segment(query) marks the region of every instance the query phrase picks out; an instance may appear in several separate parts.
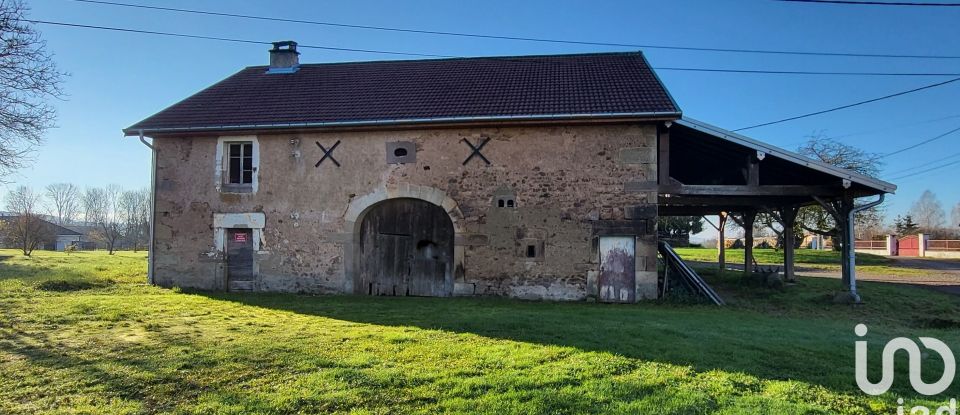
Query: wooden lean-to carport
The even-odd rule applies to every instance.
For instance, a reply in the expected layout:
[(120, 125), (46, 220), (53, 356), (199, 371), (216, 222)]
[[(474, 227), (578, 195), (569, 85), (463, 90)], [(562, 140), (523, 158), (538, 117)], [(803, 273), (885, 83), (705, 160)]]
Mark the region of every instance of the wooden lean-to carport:
[[(794, 241), (793, 228), (800, 207), (819, 204), (829, 212), (842, 231), (842, 272), (843, 286), (851, 302), (861, 301), (856, 289), (853, 241), (853, 213), (881, 203), (885, 194), (895, 192), (896, 185), (817, 161), (699, 121), (685, 117), (663, 125), (659, 129), (659, 172), (658, 183), (660, 216), (688, 216), (719, 215), (721, 232), (729, 213), (740, 213), (745, 229), (752, 230), (757, 213), (769, 213), (779, 221), (784, 230), (784, 276), (787, 281), (794, 280), (794, 245), (785, 241)], [(753, 240), (752, 231), (745, 233), (745, 255), (744, 272), (750, 274), (753, 270), (752, 254)], [(878, 200), (856, 204), (857, 198), (879, 196)]]

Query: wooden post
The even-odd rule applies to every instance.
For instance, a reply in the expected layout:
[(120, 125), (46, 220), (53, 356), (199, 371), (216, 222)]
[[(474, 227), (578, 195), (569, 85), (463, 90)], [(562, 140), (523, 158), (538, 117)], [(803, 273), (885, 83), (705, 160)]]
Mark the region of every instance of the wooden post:
[(728, 217), (727, 212), (719, 212), (718, 234), (719, 232), (718, 241), (718, 260), (719, 270), (721, 275), (725, 269), (725, 229)]
[(744, 211), (743, 216), (744, 242), (744, 274), (748, 277), (753, 274), (753, 249), (754, 241), (753, 230), (756, 217), (756, 211)]
[(668, 185), (670, 184), (670, 138), (669, 127), (666, 125), (661, 125), (658, 129), (658, 181), (661, 186)]
[(853, 198), (847, 193), (840, 202), (838, 213), (835, 217), (841, 236), (840, 240), (841, 246), (841, 273), (843, 286), (849, 290), (851, 279), (851, 272), (854, 265), (849, 259), (853, 254), (853, 235), (852, 224), (849, 220), (849, 215), (854, 206)]
[(794, 272), (795, 252), (795, 238), (794, 227), (799, 208), (795, 207), (787, 207), (781, 209), (779, 214), (783, 228), (784, 268), (784, 279), (789, 282), (796, 282), (796, 277)]

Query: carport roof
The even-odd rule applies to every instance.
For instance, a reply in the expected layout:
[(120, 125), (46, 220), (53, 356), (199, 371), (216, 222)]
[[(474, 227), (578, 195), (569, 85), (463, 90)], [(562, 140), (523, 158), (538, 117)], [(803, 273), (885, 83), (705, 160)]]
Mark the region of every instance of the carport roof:
[[(846, 169), (835, 166), (687, 117), (682, 117), (674, 122), (660, 137), (658, 179), (656, 183), (660, 216), (682, 216), (778, 209), (836, 202), (851, 203), (855, 198), (895, 192), (897, 187), (893, 184)], [(628, 182), (625, 188), (628, 192), (642, 192), (652, 190), (650, 181)]]
[(854, 171), (842, 168), (792, 152), (722, 128), (685, 116), (679, 119), (675, 123), (748, 148), (765, 153), (801, 166), (834, 176), (843, 180), (849, 180), (853, 183), (874, 189), (879, 193), (893, 193), (898, 189), (896, 185), (879, 179), (864, 175)]

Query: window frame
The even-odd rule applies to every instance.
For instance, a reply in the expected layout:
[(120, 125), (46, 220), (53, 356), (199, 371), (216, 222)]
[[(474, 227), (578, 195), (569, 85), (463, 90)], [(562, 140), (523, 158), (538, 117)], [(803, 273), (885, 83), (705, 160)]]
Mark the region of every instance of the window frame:
[[(222, 193), (256, 193), (258, 189), (260, 168), (259, 151), (259, 144), (256, 136), (237, 136), (233, 137), (219, 137), (216, 152), (216, 166), (215, 177), (217, 190)], [(233, 160), (238, 159), (238, 166), (240, 170), (237, 174), (238, 182), (233, 182), (235, 171)], [(239, 144), (239, 156), (234, 156), (233, 149)], [(249, 159), (249, 166), (244, 166)], [(246, 178), (249, 173), (249, 182)]]

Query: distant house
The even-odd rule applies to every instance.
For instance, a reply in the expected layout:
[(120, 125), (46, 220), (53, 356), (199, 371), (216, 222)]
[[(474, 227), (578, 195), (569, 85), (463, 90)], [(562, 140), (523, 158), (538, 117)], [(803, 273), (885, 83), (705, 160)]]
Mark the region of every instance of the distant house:
[[(37, 219), (42, 221), (46, 230), (43, 234), (47, 235), (42, 242), (41, 246), (36, 247), (39, 249), (48, 250), (64, 251), (69, 245), (80, 245), (84, 239), (83, 234), (74, 230), (58, 225), (43, 219)], [(19, 216), (13, 215), (0, 216), (0, 221), (5, 222), (11, 222), (16, 220)], [(15, 246), (7, 246), (11, 244), (4, 238), (0, 238), (3, 248), (18, 248)]]
[(98, 227), (96, 225), (80, 224), (71, 224), (64, 226), (70, 230), (79, 233), (81, 237), (76, 244), (78, 249), (83, 250), (94, 250), (104, 248), (101, 243), (98, 243), (96, 235)]

